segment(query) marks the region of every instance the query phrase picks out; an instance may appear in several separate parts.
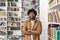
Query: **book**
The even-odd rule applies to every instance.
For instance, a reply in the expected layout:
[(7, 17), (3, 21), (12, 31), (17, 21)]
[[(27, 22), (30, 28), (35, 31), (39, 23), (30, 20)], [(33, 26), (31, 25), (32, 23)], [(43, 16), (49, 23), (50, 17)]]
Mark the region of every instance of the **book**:
[(59, 4), (60, 0), (57, 0), (57, 4), (58, 2)]
[(0, 6), (6, 6), (6, 3), (2, 2), (0, 2)]
[(12, 35), (14, 33), (11, 31), (7, 31), (7, 35)]
[(60, 9), (58, 9), (58, 12), (59, 20), (60, 22)]
[(57, 31), (57, 40), (60, 40), (60, 31)]
[(56, 4), (56, 0), (49, 0), (49, 7), (51, 7), (55, 5)]
[(12, 2), (8, 2), (8, 7), (16, 7), (18, 5), (16, 3)]
[(48, 37), (48, 40), (52, 40), (52, 39)]
[(0, 21), (6, 21), (8, 19), (6, 18), (0, 18)]
[(52, 22), (53, 20), (52, 13), (48, 13), (48, 22)]
[(50, 22), (50, 13), (48, 13), (48, 22)]
[(57, 22), (55, 12), (52, 12), (52, 18), (53, 20), (51, 21), (56, 22)]
[(60, 21), (59, 17), (58, 10), (55, 10), (56, 20), (57, 18), (57, 23), (59, 23)]
[(6, 16), (6, 12), (0, 12), (0, 16)]
[(5, 22), (0, 22), (0, 26), (6, 26), (8, 24)]
[(8, 27), (0, 27), (0, 31), (8, 30), (6, 28)]

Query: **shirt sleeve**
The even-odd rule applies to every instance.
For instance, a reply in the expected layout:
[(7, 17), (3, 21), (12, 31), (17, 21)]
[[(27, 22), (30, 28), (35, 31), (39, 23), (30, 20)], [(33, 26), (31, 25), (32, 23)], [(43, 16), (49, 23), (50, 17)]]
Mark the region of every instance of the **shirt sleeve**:
[(37, 32), (38, 30), (41, 35), (42, 30), (42, 26), (41, 22), (38, 23)]
[(26, 27), (26, 20), (23, 24), (23, 33), (25, 33), (27, 28)]

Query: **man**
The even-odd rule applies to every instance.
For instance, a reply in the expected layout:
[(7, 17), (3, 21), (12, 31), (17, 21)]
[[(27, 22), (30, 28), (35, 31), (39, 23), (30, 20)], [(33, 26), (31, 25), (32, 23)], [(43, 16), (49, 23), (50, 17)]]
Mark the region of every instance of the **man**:
[(23, 25), (23, 30), (24, 36), (24, 40), (40, 40), (40, 37), (39, 37), (42, 31), (42, 25), (40, 21), (36, 19), (37, 12), (33, 9), (28, 10), (28, 13), (27, 13), (29, 17), (29, 20), (25, 21)]

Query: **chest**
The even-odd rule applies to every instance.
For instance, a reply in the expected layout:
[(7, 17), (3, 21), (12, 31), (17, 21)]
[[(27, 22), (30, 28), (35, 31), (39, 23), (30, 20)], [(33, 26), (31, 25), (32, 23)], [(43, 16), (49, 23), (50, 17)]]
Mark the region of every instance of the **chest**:
[(26, 26), (28, 30), (30, 29), (35, 30), (36, 30), (36, 29), (38, 25), (38, 23), (36, 22), (28, 22)]

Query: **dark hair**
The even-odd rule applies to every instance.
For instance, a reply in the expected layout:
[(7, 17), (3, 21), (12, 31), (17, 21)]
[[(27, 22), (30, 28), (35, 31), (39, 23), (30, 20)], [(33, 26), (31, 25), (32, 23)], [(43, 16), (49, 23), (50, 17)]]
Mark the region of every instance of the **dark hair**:
[(35, 15), (36, 17), (37, 13), (35, 9), (29, 9), (27, 13), (29, 16), (30, 12), (33, 12)]

